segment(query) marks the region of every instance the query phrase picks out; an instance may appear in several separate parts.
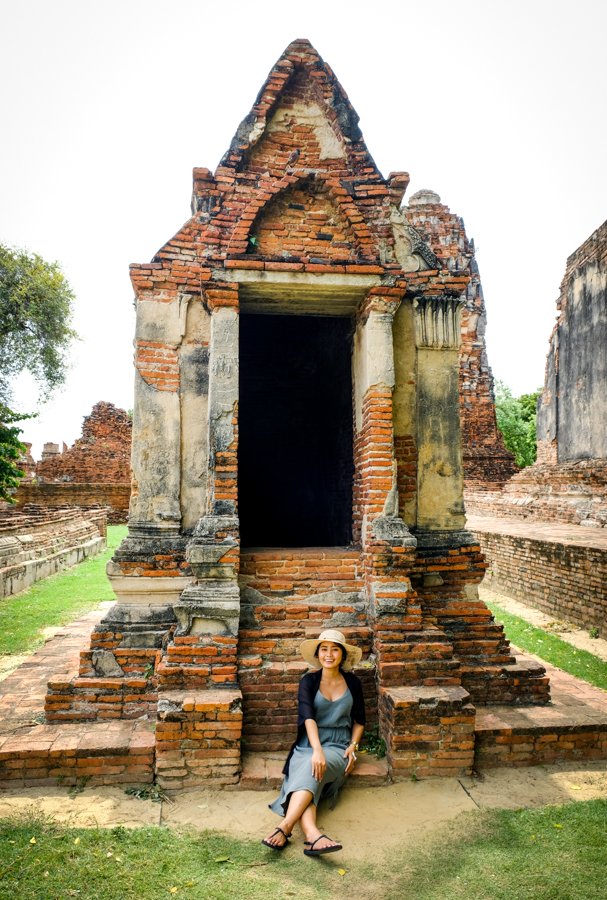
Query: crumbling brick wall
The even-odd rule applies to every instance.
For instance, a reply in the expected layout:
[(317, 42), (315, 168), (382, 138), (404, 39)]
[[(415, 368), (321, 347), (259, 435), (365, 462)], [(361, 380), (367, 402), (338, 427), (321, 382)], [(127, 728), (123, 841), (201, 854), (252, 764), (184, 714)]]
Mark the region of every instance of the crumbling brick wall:
[(607, 317), (607, 220), (568, 259), (557, 305), (558, 318), (550, 338), (544, 389), (538, 404), (537, 430), (538, 440), (538, 463), (554, 465), (573, 460), (607, 458)]
[(61, 453), (42, 460), (36, 466), (36, 477), (41, 482), (54, 482), (61, 481), (79, 483), (130, 483), (131, 421), (127, 413), (110, 403), (100, 402), (93, 407), (91, 414), (84, 419), (81, 437), (76, 440), (73, 446)]
[(485, 342), (486, 312), (480, 275), (475, 256), (474, 242), (467, 237), (463, 219), (452, 213), (433, 191), (423, 190), (413, 194), (404, 210), (408, 221), (430, 245), (445, 268), (451, 271), (470, 269), (471, 279), (466, 292), (466, 302), (462, 312), (462, 336), (459, 379), (464, 470), (466, 489), (494, 490), (502, 486), (517, 470), (512, 454), (506, 449), (496, 423), (492, 373), (488, 361)]

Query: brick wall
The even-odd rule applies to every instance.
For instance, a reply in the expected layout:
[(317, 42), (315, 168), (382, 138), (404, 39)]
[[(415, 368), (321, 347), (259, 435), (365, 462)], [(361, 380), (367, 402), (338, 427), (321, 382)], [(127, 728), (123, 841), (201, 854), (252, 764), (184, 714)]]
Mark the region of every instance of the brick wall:
[(130, 493), (130, 484), (112, 483), (90, 483), (86, 484), (65, 482), (50, 483), (21, 482), (15, 496), (17, 507), (21, 508), (28, 505), (36, 505), (49, 508), (59, 507), (100, 508), (106, 510), (108, 522), (114, 524), (126, 522), (128, 514)]
[(494, 492), (467, 490), (465, 494), (466, 511), (470, 515), (501, 516), (560, 523), (583, 524), (590, 527), (603, 528), (607, 527), (607, 460), (592, 460), (588, 459), (558, 465), (538, 464), (522, 470), (506, 483), (502, 491)]
[(486, 585), (538, 608), (549, 615), (574, 623), (585, 629), (597, 626), (604, 635), (607, 616), (607, 550), (597, 547), (577, 545), (563, 541), (539, 539), (495, 532), (475, 531), (489, 565), (485, 579)]
[(0, 597), (20, 592), (35, 582), (103, 550), (105, 546), (106, 528), (106, 510), (86, 511), (79, 509), (65, 509), (49, 510), (44, 507), (30, 507), (24, 509), (12, 508), (0, 510)]

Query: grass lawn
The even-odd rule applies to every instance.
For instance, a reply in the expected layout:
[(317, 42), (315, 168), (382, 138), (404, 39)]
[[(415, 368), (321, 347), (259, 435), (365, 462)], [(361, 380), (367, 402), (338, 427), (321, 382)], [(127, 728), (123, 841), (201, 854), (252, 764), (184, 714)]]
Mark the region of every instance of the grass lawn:
[(106, 564), (122, 539), (126, 536), (127, 526), (108, 526), (108, 546), (106, 551), (88, 559), (74, 567), (36, 583), (28, 590), (0, 600), (0, 654), (14, 654), (28, 652), (43, 640), (42, 631), (45, 627), (65, 624), (84, 612), (94, 608), (101, 600), (114, 600), (114, 595), (105, 573)]
[(573, 675), (603, 689), (607, 689), (607, 663), (589, 652), (576, 648), (560, 638), (545, 631), (506, 611), (497, 604), (491, 602), (487, 604), (498, 622), (504, 625), (507, 638), (520, 649), (536, 654), (544, 660)]
[(255, 842), (237, 840), (208, 832), (180, 833), (163, 828), (125, 829), (70, 829), (41, 819), (0, 821), (0, 891), (20, 900), (78, 897), (82, 900), (152, 900), (174, 896), (210, 900), (297, 898), (404, 898), (423, 900), (592, 900), (604, 897), (604, 878), (607, 867), (607, 801), (598, 800), (533, 810), (473, 812), (462, 815), (445, 828), (390, 855), (382, 865), (358, 862), (347, 869), (340, 868), (339, 855), (313, 860), (304, 858), (298, 846), (276, 854)]

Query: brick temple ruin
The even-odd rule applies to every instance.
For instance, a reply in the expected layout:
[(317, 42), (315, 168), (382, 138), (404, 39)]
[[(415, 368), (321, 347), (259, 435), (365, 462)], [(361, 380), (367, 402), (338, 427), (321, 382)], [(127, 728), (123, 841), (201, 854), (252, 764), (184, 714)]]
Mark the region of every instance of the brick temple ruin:
[(83, 508), (106, 507), (110, 524), (127, 522), (131, 482), (130, 465), (132, 424), (128, 412), (102, 400), (94, 405), (89, 415), (84, 418), (81, 437), (69, 448), (52, 442), (45, 443), (41, 459), (37, 463), (30, 457), (31, 444), (26, 446), (28, 450), (20, 465), (26, 474), (17, 491), (15, 498), (18, 507), (34, 505), (51, 508), (69, 506)]
[[(298, 653), (300, 641), (332, 625), (364, 649), (363, 680), (372, 724), (377, 721), (387, 744), (391, 775), (458, 774), (472, 769), (477, 704), (547, 704), (550, 695), (543, 666), (514, 659), (503, 632), (477, 594), (486, 566), (476, 539), (466, 530), (463, 504), (464, 460), (472, 473), (486, 471), (500, 484), (515, 470), (495, 432), (491, 385), (482, 336), (484, 309), (473, 249), (459, 220), (429, 191), (400, 206), (410, 178), (402, 171), (382, 178), (363, 140), (356, 114), (335, 75), (308, 42), (298, 39), (280, 57), (215, 172), (195, 168), (191, 218), (149, 263), (131, 267), (137, 307), (131, 504), (128, 535), (107, 569), (118, 601), (93, 634), (76, 676), (51, 679), (45, 708), (48, 723), (100, 722), (149, 716), (155, 721), (154, 772), (163, 787), (238, 781), (243, 740), (248, 751), (284, 750), (295, 732), (297, 684), (306, 667)], [(463, 461), (460, 400), (467, 454)]]

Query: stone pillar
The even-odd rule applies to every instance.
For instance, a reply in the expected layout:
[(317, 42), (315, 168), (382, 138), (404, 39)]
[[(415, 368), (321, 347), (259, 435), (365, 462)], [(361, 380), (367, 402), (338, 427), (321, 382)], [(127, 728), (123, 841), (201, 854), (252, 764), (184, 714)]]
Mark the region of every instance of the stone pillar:
[(394, 446), (392, 395), (395, 383), (392, 328), (393, 320), (400, 298), (370, 296), (356, 331), (353, 362), (355, 391), (355, 491), (356, 515), (359, 521), (367, 592), (371, 614), (377, 624), (382, 617), (394, 618), (413, 613), (408, 572), (416, 543), (399, 514), (396, 464)]
[(417, 355), (417, 424), (418, 474), (417, 529), (424, 531), (441, 532), (461, 531), (465, 524), (463, 501), (463, 471), (458, 387), (460, 327), (462, 299), (449, 297), (431, 297), (414, 299)]
[(186, 557), (196, 581), (186, 587), (173, 607), (178, 623), (173, 642), (168, 648), (165, 661), (159, 671), (161, 684), (227, 685), (236, 683), (236, 652), (240, 607), (240, 594), (237, 579), (239, 559), (239, 525), (237, 515), (237, 428), (239, 335), (238, 294), (221, 289), (222, 304), (212, 305), (209, 380), (207, 507), (197, 524), (186, 548)]

